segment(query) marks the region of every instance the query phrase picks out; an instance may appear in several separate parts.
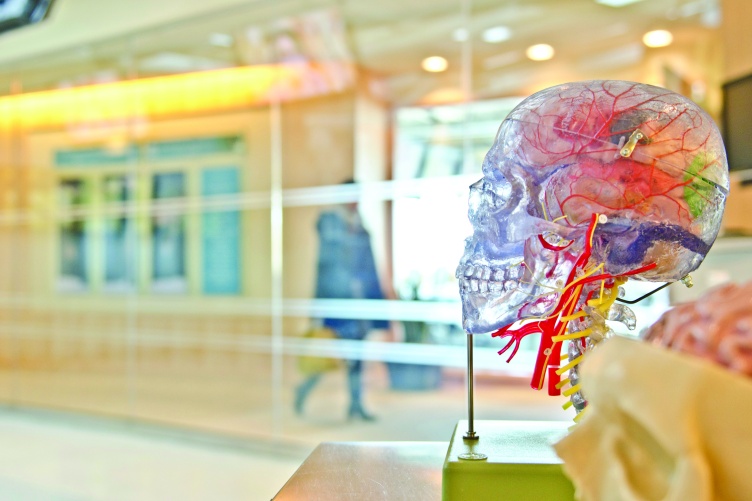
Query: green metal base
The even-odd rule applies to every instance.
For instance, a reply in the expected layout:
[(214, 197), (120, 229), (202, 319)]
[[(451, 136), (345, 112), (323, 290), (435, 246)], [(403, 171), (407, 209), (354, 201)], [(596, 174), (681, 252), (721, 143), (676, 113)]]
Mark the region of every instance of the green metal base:
[[(574, 489), (570, 481), (563, 473), (560, 460), (550, 445), (566, 434), (570, 423), (556, 422), (494, 421), (475, 421), (474, 426), (478, 439), (474, 440), (464, 439), (463, 436), (467, 430), (467, 421), (461, 420), (455, 428), (443, 467), (442, 501), (458, 501), (471, 500), (475, 501), (504, 499), (517, 500), (573, 501)], [(486, 455), (488, 459), (459, 459), (460, 454), (474, 457)]]

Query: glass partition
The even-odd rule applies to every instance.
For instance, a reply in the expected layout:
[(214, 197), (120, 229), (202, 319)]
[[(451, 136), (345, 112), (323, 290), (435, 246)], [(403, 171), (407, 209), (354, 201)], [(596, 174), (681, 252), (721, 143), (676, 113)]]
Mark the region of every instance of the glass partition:
[[(455, 270), (471, 228), (467, 220), (468, 187), (481, 176), (481, 164), (503, 118), (525, 95), (557, 82), (598, 77), (646, 81), (694, 94), (714, 117), (718, 114), (716, 59), (718, 27), (705, 23), (699, 12), (675, 22), (676, 43), (670, 50), (647, 50), (636, 35), (647, 20), (660, 18), (673, 1), (640, 2), (626, 10), (616, 25), (609, 7), (572, 3), (447, 0), (427, 2), (320, 1), (255, 2), (59, 51), (53, 50), (0, 66), (0, 270), (0, 288), (0, 402), (99, 414), (245, 438), (313, 444), (326, 440), (448, 439), (455, 421), (464, 417), (465, 343)], [(503, 346), (490, 336), (476, 336), (477, 418), (570, 419), (558, 401), (526, 388), (537, 340), (528, 337), (512, 364), (495, 353)], [(666, 289), (637, 308), (645, 326), (671, 305)], [(528, 45), (545, 42), (555, 46), (556, 58), (536, 62), (524, 54)], [(627, 293), (632, 298), (646, 292), (638, 285)], [(324, 369), (312, 379), (310, 363)]]

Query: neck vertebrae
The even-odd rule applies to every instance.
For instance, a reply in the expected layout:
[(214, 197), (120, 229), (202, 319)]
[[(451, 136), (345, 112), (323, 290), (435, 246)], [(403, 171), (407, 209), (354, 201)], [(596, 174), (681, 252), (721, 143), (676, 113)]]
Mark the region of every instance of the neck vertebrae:
[[(541, 338), (530, 386), (538, 390), (542, 389), (548, 375), (548, 394), (553, 395), (563, 394), (571, 398), (564, 407), (574, 406), (578, 412), (585, 408), (586, 402), (580, 391), (578, 367), (586, 352), (611, 332), (604, 320), (615, 320), (624, 322), (629, 328), (634, 328), (634, 314), (624, 305), (613, 305), (619, 294), (619, 286), (627, 282), (628, 276), (642, 273), (656, 267), (653, 263), (616, 276), (603, 272), (604, 264), (591, 262), (592, 244), (596, 226), (605, 217), (593, 214), (587, 231), (585, 247), (568, 276), (566, 283), (558, 292), (558, 300), (552, 312), (545, 317), (528, 319), (505, 326), (493, 333), (494, 337), (510, 337), (509, 341), (498, 353), (502, 354), (514, 347), (507, 361), (511, 361), (519, 349), (521, 340), (529, 334), (539, 333)], [(570, 345), (565, 355), (561, 356), (562, 346), (566, 340)], [(568, 371), (569, 377), (561, 378)]]

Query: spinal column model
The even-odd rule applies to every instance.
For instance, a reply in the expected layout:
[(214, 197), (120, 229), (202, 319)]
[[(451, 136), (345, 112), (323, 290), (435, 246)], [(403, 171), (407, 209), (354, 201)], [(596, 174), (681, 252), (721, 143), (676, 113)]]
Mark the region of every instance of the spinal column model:
[[(524, 336), (535, 333), (542, 335), (531, 386), (541, 390), (548, 375), (548, 393), (558, 394), (562, 389), (579, 412), (586, 405), (577, 381), (577, 365), (588, 348), (610, 334), (604, 320), (618, 320), (634, 328), (634, 315), (626, 306), (614, 303), (626, 279), (668, 282), (679, 280), (699, 266), (717, 236), (728, 190), (728, 170), (721, 136), (712, 119), (693, 102), (666, 89), (625, 81), (587, 81), (556, 86), (527, 97), (503, 122), (483, 164), (483, 178), (470, 187), (469, 217), (474, 229), (457, 270), (463, 306), (463, 325), (468, 334), (489, 333), (509, 340), (500, 354), (512, 348), (511, 359)], [(562, 357), (562, 343), (569, 345)]]

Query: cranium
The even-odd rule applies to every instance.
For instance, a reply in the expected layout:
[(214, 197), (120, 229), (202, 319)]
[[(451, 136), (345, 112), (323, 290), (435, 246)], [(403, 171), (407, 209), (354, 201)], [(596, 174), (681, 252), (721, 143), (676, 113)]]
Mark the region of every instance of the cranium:
[[(484, 177), (470, 187), (469, 217), (474, 229), (457, 270), (463, 306), (463, 327), (470, 334), (495, 332), (513, 337), (502, 352), (527, 333), (544, 333), (532, 386), (541, 389), (546, 367), (557, 369), (561, 345), (567, 329), (603, 335), (603, 329), (590, 329), (606, 319), (629, 318), (630, 311), (617, 307), (609, 309), (626, 277), (650, 281), (676, 281), (698, 267), (717, 236), (728, 189), (727, 163), (721, 137), (712, 119), (693, 102), (671, 91), (649, 85), (619, 81), (590, 81), (560, 85), (539, 92), (522, 101), (504, 120), (482, 166)], [(585, 311), (588, 322), (566, 325)], [(587, 342), (579, 338), (578, 348), (570, 353), (574, 360)]]

